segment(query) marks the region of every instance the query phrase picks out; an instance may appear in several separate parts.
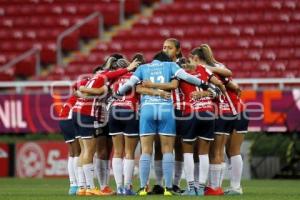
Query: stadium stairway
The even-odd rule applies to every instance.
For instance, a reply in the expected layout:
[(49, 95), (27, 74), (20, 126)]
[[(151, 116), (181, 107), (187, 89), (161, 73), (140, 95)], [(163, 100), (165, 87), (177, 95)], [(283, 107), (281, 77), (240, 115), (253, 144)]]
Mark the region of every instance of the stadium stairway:
[[(147, 2), (146, 7), (145, 5), (141, 7), (141, 11), (132, 15), (125, 20), (122, 24), (112, 26), (107, 30), (103, 33), (103, 37), (100, 39), (98, 38), (92, 39), (82, 45), (80, 49), (76, 51), (72, 51), (67, 55), (63, 58), (64, 67), (57, 65), (52, 65), (51, 70), (44, 71), (41, 76), (35, 76), (30, 79), (33, 80), (75, 80), (79, 75), (86, 74), (90, 74), (95, 67), (102, 64), (106, 58), (110, 53), (119, 52), (117, 51), (110, 51), (103, 56), (99, 57), (92, 52), (97, 50), (99, 46), (110, 46), (112, 42), (113, 37), (117, 36), (120, 32), (125, 31), (131, 30), (133, 25), (138, 22), (142, 18), (147, 17), (151, 17), (153, 13), (155, 7), (160, 6), (154, 2), (156, 2), (152, 0)], [(72, 63), (76, 63), (80, 60), (82, 64), (75, 65)], [(129, 58), (130, 59), (129, 55), (125, 55)], [(91, 63), (90, 60), (94, 60)], [(105, 51), (105, 49), (102, 50)]]

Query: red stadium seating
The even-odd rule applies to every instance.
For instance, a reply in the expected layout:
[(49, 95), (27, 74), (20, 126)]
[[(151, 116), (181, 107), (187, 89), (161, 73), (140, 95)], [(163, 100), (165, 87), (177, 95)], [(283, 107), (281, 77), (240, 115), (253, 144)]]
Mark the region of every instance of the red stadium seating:
[[(300, 3), (296, 0), (262, 0), (258, 1), (222, 0), (207, 1), (203, 0), (174, 0), (173, 4), (160, 4), (154, 11), (152, 17), (142, 17), (128, 30), (121, 30), (113, 37), (112, 41), (107, 43), (99, 42), (88, 56), (79, 54), (64, 70), (57, 74), (55, 70), (51, 72), (47, 79), (64, 78), (71, 78), (82, 73), (91, 73), (92, 68), (102, 63), (109, 54), (116, 52), (120, 52), (130, 58), (136, 52), (143, 52), (149, 61), (153, 54), (161, 49), (163, 41), (167, 38), (172, 37), (180, 39), (183, 51), (185, 54), (198, 45), (207, 43), (212, 47), (216, 59), (224, 63), (234, 71), (234, 76), (240, 78), (261, 77), (299, 77), (300, 43)], [(49, 0), (37, 0), (30, 5), (31, 0), (14, 0), (8, 1), (0, 0), (0, 16), (4, 14), (3, 20), (0, 20), (0, 51), (6, 52), (5, 55), (0, 55), (0, 63), (18, 53), (31, 48), (33, 40), (38, 40), (34, 45), (39, 45), (42, 50), (42, 60), (46, 63), (55, 61), (55, 54), (56, 48), (54, 39), (59, 32), (77, 22), (80, 18), (96, 10), (103, 11), (107, 26), (118, 22), (119, 15), (111, 4), (104, 10), (100, 3), (93, 7), (98, 0), (88, 0), (79, 3), (69, 0), (54, 0), (50, 5)], [(83, 37), (96, 37), (95, 28), (97, 20), (65, 40), (63, 44), (65, 51), (79, 48), (71, 42)], [(125, 7), (127, 16), (140, 11), (141, 0), (126, 1)], [(17, 45), (13, 45), (8, 41), (23, 41)], [(19, 7), (13, 6), (15, 2), (19, 2)], [(143, 0), (144, 3), (154, 2), (149, 0)], [(41, 23), (45, 24), (45, 28), (41, 28)], [(26, 19), (22, 16), (30, 14)], [(43, 22), (39, 19), (43, 15)], [(29, 12), (32, 8), (35, 12)], [(16, 12), (20, 13), (14, 16)]]
[(141, 7), (141, 3), (143, 3), (139, 0), (132, 0), (130, 1), (125, 1), (125, 14), (131, 15), (130, 14), (141, 12), (140, 11)]
[(257, 1), (242, 1), (234, 0), (230, 1), (222, 0), (213, 1), (195, 0), (188, 1), (178, 0), (175, 3), (162, 5), (154, 11), (153, 17), (149, 18), (142, 18), (134, 25), (132, 30), (121, 31), (114, 37), (112, 43), (104, 45), (100, 44), (93, 50), (93, 54), (105, 51), (121, 51), (128, 55), (132, 51), (139, 51), (143, 52), (152, 50), (153, 53), (161, 48), (163, 40), (169, 37), (174, 37), (181, 40), (183, 51), (187, 52), (196, 46), (202, 43), (206, 43), (210, 44), (214, 51), (216, 58), (227, 65), (232, 68), (237, 77), (286, 77), (297, 76), (299, 70), (300, 44), (299, 34), (300, 26), (299, 22), (300, 18), (298, 14), (300, 10), (299, 4), (295, 0), (287, 2), (282, 0), (274, 1), (265, 0)]
[[(41, 51), (41, 59), (43, 64), (48, 64), (56, 62), (56, 41), (59, 35), (68, 28), (94, 12), (98, 11), (104, 16), (104, 26), (118, 25), (120, 17), (120, 1), (116, 0), (84, 0), (86, 1), (73, 0), (0, 0), (0, 65), (5, 64), (15, 57), (34, 47), (38, 47)], [(97, 19), (94, 19), (64, 39), (62, 45), (64, 51), (79, 50), (79, 40), (82, 38), (92, 38), (98, 36), (99, 23)], [(29, 61), (23, 61), (16, 66), (16, 75), (29, 76), (34, 74), (34, 62)], [(140, 0), (135, 0), (125, 5), (127, 9), (125, 14), (131, 14), (140, 11)], [(28, 67), (29, 71), (22, 71)], [(5, 79), (0, 76), (0, 80)]]

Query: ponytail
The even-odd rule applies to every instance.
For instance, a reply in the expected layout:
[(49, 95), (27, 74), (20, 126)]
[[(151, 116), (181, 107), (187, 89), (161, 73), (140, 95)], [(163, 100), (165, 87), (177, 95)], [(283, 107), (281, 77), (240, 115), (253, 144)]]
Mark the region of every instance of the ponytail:
[(220, 62), (216, 61), (213, 55), (213, 53), (209, 45), (207, 44), (202, 44), (200, 47), (201, 51), (202, 50), (204, 58), (203, 60), (205, 60), (207, 64), (212, 66), (216, 66), (217, 62), (218, 63)]

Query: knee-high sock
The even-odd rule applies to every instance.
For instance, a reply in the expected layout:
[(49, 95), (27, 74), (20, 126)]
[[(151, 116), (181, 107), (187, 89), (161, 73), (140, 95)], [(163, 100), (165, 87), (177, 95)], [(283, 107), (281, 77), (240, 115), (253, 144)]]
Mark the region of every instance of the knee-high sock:
[(121, 158), (113, 158), (112, 160), (112, 164), (113, 172), (115, 180), (117, 187), (117, 188), (122, 187), (123, 187), (123, 159)]
[(209, 168), (210, 172), (210, 186), (215, 189), (216, 188), (220, 187), (221, 174), (222, 166), (221, 164), (210, 164)]
[[(189, 190), (194, 189), (195, 186), (194, 181), (194, 168), (195, 168), (194, 164), (193, 153), (184, 153), (184, 171)], [(195, 167), (198, 168), (198, 166)]]
[(194, 163), (194, 173), (195, 187), (198, 188), (199, 188), (199, 162), (195, 162), (197, 163)]
[(84, 176), (85, 174), (87, 188), (93, 188), (95, 187), (94, 182), (94, 167), (92, 163), (88, 163), (90, 164), (84, 164), (83, 166)]
[(70, 186), (77, 186), (77, 182), (74, 168), (74, 157), (68, 157), (68, 172), (70, 184)]
[(73, 160), (73, 168), (76, 179), (77, 184), (77, 186), (79, 182), (78, 171), (78, 161), (79, 157), (74, 157)]
[(101, 182), (100, 186), (102, 190), (103, 189), (107, 186), (109, 185), (110, 170), (109, 165), (109, 160), (100, 160), (100, 166), (101, 178)]
[(155, 160), (154, 163), (154, 168), (156, 183), (156, 185), (161, 185), (162, 187), (163, 183), (163, 175), (162, 164), (162, 160)]
[(134, 160), (124, 159), (124, 186), (129, 189), (132, 184), (132, 179), (134, 171), (134, 165), (135, 167)]
[(182, 174), (183, 166), (183, 162), (181, 161), (175, 161), (174, 177), (174, 179), (173, 184), (179, 186), (180, 186), (180, 182)]
[(222, 165), (221, 171), (220, 186), (218, 187), (222, 187), (222, 185), (224, 178), (226, 170), (226, 163), (224, 162), (223, 161), (221, 165)]
[(140, 158), (139, 165), (139, 170), (140, 174), (139, 172), (140, 180), (140, 187), (143, 188), (147, 185), (147, 182), (149, 178), (151, 159), (151, 158), (150, 154), (142, 154)]
[(209, 158), (208, 154), (204, 154), (206, 155), (199, 155), (199, 184), (202, 186), (206, 185), (207, 179), (208, 179), (209, 165)]
[(108, 183), (109, 171), (106, 169), (109, 168), (109, 162), (108, 160), (104, 160), (97, 158), (95, 164), (95, 172), (97, 176), (98, 181), (101, 190), (105, 188), (108, 184), (107, 181)]
[(78, 178), (78, 186), (81, 188), (86, 188), (86, 180), (85, 175), (83, 169), (83, 167), (82, 166), (78, 166), (77, 168)]
[(97, 157), (94, 161), (95, 172), (99, 185), (101, 185), (101, 174), (100, 163), (100, 159), (98, 158)]
[(243, 161), (241, 155), (235, 155), (237, 156), (233, 156), (230, 158), (231, 164), (231, 173), (230, 184), (232, 188), (240, 188), (242, 174), (243, 166)]
[(163, 156), (163, 164), (162, 162), (163, 168), (163, 173), (165, 181), (165, 186), (168, 188), (172, 188), (172, 182), (174, 166), (174, 158), (172, 153), (164, 153)]

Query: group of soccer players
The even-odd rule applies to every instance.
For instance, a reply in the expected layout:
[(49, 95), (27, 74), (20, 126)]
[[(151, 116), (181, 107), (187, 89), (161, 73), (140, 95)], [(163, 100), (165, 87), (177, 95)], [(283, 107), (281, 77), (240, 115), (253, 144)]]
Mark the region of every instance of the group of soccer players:
[[(94, 70), (93, 75), (86, 78), (79, 78), (73, 87), (74, 93), (63, 106), (60, 115), (60, 126), (69, 147), (68, 169), (70, 182), (69, 195), (142, 195), (155, 194), (172, 195), (176, 194), (198, 196), (207, 195), (242, 194), (241, 181), (243, 162), (240, 153), (240, 148), (248, 127), (247, 113), (240, 98), (240, 89), (232, 79), (232, 72), (226, 67), (214, 59), (212, 51), (207, 44), (194, 48), (185, 59), (182, 54), (179, 40), (170, 37), (163, 44), (163, 49), (155, 55), (150, 63), (145, 63), (142, 54), (136, 54), (130, 62), (120, 54), (114, 54), (109, 57), (104, 64)], [(139, 141), (141, 154), (139, 161), (139, 168), (140, 188), (135, 192), (132, 182), (135, 163), (135, 152)], [(224, 156), (228, 156), (228, 167), (230, 174), (230, 187), (224, 191), (222, 185), (226, 165), (224, 160)], [(112, 169), (117, 188), (115, 193), (109, 186), (109, 159), (112, 152)], [(155, 184), (150, 191), (149, 177), (153, 152), (154, 160)], [(186, 190), (180, 190), (180, 182), (182, 175), (183, 170), (187, 184)], [(94, 172), (97, 176), (100, 188), (95, 187), (94, 178)]]

